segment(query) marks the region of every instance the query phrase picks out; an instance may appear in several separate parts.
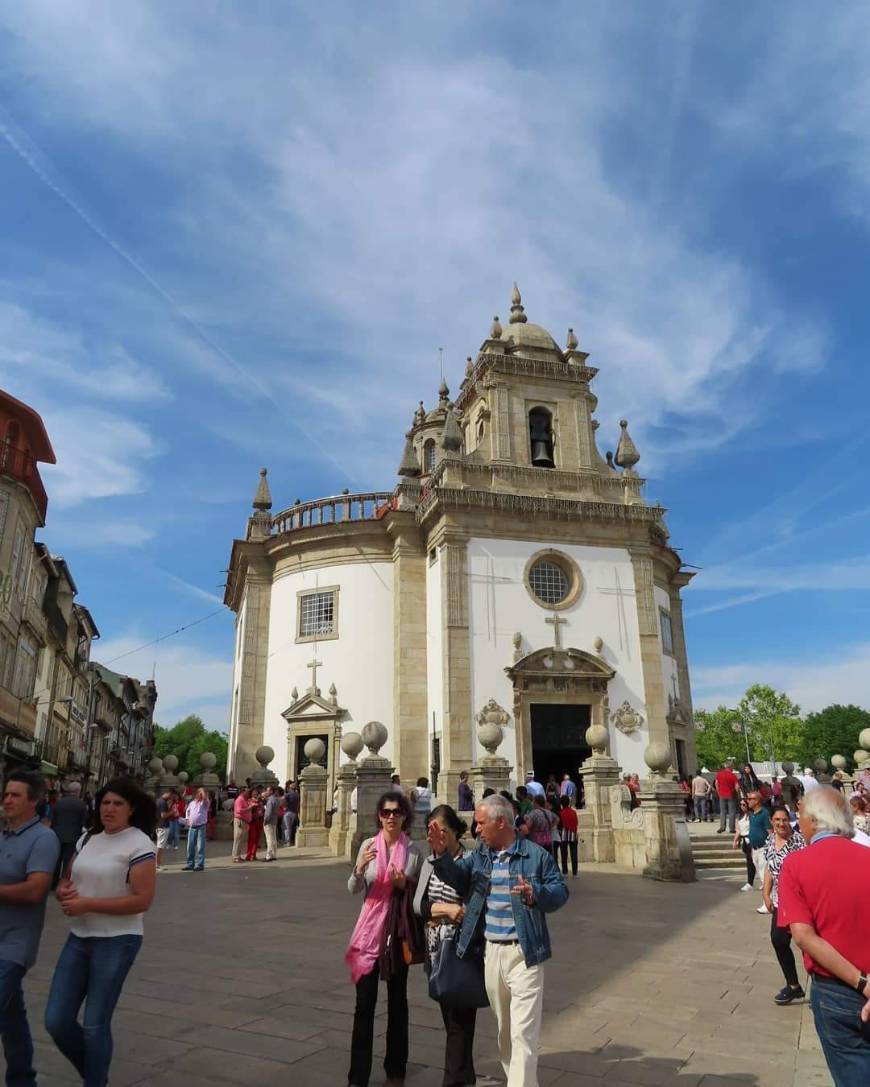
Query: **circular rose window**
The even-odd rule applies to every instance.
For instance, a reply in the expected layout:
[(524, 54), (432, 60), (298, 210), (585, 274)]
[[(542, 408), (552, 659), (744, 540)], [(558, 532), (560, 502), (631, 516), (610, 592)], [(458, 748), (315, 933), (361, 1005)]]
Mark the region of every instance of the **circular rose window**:
[(555, 551), (544, 551), (533, 555), (527, 564), (524, 579), (528, 591), (537, 604), (545, 608), (556, 609), (568, 607), (576, 601), (582, 586), (582, 576), (576, 564), (567, 556)]

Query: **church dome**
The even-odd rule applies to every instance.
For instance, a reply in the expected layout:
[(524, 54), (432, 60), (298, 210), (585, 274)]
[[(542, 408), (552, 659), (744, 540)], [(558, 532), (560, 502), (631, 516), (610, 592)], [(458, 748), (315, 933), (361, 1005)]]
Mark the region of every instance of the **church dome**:
[(520, 292), (515, 282), (513, 286), (511, 312), (508, 327), (503, 330), (501, 337), (504, 341), (511, 340), (517, 349), (527, 348), (557, 352), (561, 355), (560, 349), (548, 331), (539, 325), (529, 322), (524, 310)]

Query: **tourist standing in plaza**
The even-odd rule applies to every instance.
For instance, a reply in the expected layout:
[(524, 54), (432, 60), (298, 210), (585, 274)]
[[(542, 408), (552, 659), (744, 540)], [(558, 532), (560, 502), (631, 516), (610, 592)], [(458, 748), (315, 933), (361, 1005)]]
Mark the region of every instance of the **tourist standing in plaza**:
[(181, 797), (174, 789), (170, 794), (170, 803), (171, 807), (169, 823), (169, 836), (167, 847), (175, 851), (179, 850), (180, 840), (180, 829), (181, 819), (184, 813), (185, 807)]
[(740, 786), (740, 780), (732, 767), (734, 760), (728, 759), (724, 767), (718, 771), (715, 777), (715, 788), (719, 799), (720, 809), (720, 825), (716, 833), (725, 833), (727, 820), (727, 829), (734, 835), (736, 819), (738, 793)]
[(528, 796), (533, 799), (537, 796), (545, 797), (545, 791), (543, 785), (536, 780), (533, 771), (530, 770), (525, 773), (525, 786)]
[(375, 1015), (379, 981), (383, 971), (387, 992), (387, 1021), (384, 1066), (388, 1087), (399, 1087), (404, 1081), (408, 1057), (408, 1013), (407, 988), (408, 966), (385, 955), (383, 969), (380, 961), (386, 935), (393, 942), (399, 940), (399, 932), (386, 930), (400, 914), (403, 903), (392, 901), (406, 895), (412, 897), (422, 863), (422, 855), (405, 831), (412, 819), (411, 807), (404, 793), (391, 789), (380, 797), (377, 806), (378, 834), (362, 842), (347, 886), (352, 895), (364, 891), (365, 898), (345, 956), (356, 991), (356, 998), (348, 1080), (350, 1087), (368, 1087), (371, 1071)]
[(577, 787), (567, 772), (563, 775), (560, 787), (560, 797), (563, 798), (567, 797), (572, 805), (576, 807), (577, 793)]
[[(765, 848), (771, 829), (771, 820), (769, 810), (763, 806), (761, 795), (758, 790), (753, 790), (747, 796), (749, 828), (748, 836), (754, 867), (763, 880), (765, 871)], [(765, 901), (757, 908), (757, 912), (765, 914), (769, 912)]]
[[(284, 802), (285, 812), (282, 820), (285, 844), (294, 846), (298, 821), (300, 796), (296, 782), (288, 780), (285, 787)], [(355, 801), (352, 805), (355, 811)]]
[(434, 874), (457, 890), (466, 902), (456, 953), (463, 956), (475, 937), (479, 925), (483, 925), (485, 941), (485, 976), (487, 993), (497, 1021), (499, 1054), (508, 1087), (537, 1087), (538, 1044), (541, 1024), (545, 961), (552, 956), (545, 915), (565, 905), (569, 892), (551, 854), (515, 833), (512, 805), (501, 796), (492, 796), (478, 803), (475, 813), (482, 845), (456, 861), (448, 854), (446, 837), (437, 823), (430, 823), (428, 838), (435, 857)]
[(263, 827), (266, 843), (266, 850), (265, 861), (270, 862), (275, 860), (277, 856), (277, 833), (278, 811), (280, 799), (276, 791), (272, 786), (267, 786), (263, 808)]
[[(426, 923), (426, 972), (429, 977), (439, 963), (439, 958), (444, 952), (444, 941), (456, 941), (465, 912), (459, 892), (439, 878), (434, 872), (431, 858), (423, 864), (414, 900), (415, 913)], [(473, 1058), (474, 1037), (478, 1004), (472, 999), (469, 1004), (443, 998), (438, 1000), (446, 1033), (445, 1063), (442, 1087), (465, 1087), (476, 1082)], [(468, 826), (449, 805), (440, 805), (433, 810), (427, 823), (436, 822), (444, 833), (447, 851), (455, 861), (466, 853), (460, 841)], [(482, 937), (464, 955), (471, 969), (479, 962), (479, 989), (484, 990)], [(468, 1001), (469, 993), (462, 994)]]
[[(143, 942), (143, 915), (151, 906), (155, 889), (156, 858), (152, 837), (156, 824), (156, 807), (153, 799), (129, 778), (116, 778), (98, 792), (96, 811), (89, 829), (79, 842), (71, 869), (56, 892), (63, 912), (71, 919), (70, 932), (55, 968), (45, 1012), (45, 1026), (60, 1051), (78, 1071), (85, 1087), (104, 1087), (108, 1083), (113, 1047), (110, 1023), (126, 977)], [(83, 1023), (77, 1017), (84, 1002)]]
[(752, 851), (749, 841), (749, 809), (747, 801), (741, 798), (739, 802), (739, 811), (736, 823), (736, 828), (732, 843), (732, 849), (740, 848), (744, 855), (746, 866), (746, 883), (739, 889), (743, 892), (753, 891), (756, 872)]
[(257, 853), (263, 833), (263, 820), (264, 804), (259, 790), (253, 788), (250, 792), (249, 808), (250, 820), (247, 827), (246, 861), (258, 861)]
[(198, 788), (194, 797), (187, 806), (186, 811), (187, 824), (188, 828), (186, 864), (183, 870), (188, 871), (203, 871), (205, 861), (205, 846), (206, 830), (209, 818), (210, 799), (205, 789)]
[(80, 797), (81, 785), (77, 780), (64, 784), (63, 795), (56, 803), (51, 811), (50, 824), (60, 843), (60, 857), (54, 881), (55, 886), (67, 867), (74, 853), (75, 845), (79, 838), (89, 814), (88, 807)]
[(474, 807), (474, 796), (471, 788), (468, 782), (468, 772), (463, 770), (460, 773), (457, 792), (458, 796), (458, 811), (473, 811)]
[(35, 1085), (37, 1081), (33, 1067), (33, 1047), (22, 989), (23, 978), (36, 959), (45, 917), (45, 905), (60, 853), (58, 837), (39, 818), (37, 808), (45, 794), (45, 780), (35, 773), (16, 771), (8, 775), (3, 792), (3, 814), (6, 826), (0, 856), (0, 1031), (6, 1063), (6, 1082), (11, 1087)]
[(252, 802), (250, 789), (246, 787), (237, 796), (233, 803), (233, 836), (232, 859), (234, 863), (243, 863), (246, 859), (245, 855), (248, 846), (249, 828), (252, 818), (252, 811), (256, 806), (255, 802)]
[(771, 942), (783, 973), (786, 984), (774, 997), (774, 1003), (785, 1005), (804, 997), (805, 993), (798, 979), (794, 956), (791, 947), (791, 937), (788, 929), (779, 927), (777, 922), (779, 874), (787, 856), (796, 851), (805, 847), (806, 843), (798, 829), (793, 831), (787, 810), (781, 808), (774, 810), (771, 818), (773, 831), (764, 848), (765, 871), (763, 877), (763, 894), (765, 906), (771, 914)]
[(426, 825), (432, 808), (432, 799), (433, 795), (427, 777), (420, 777), (411, 793), (411, 800), (413, 807), (414, 817), (420, 825)]
[(709, 808), (709, 798), (712, 788), (709, 782), (698, 770), (691, 782), (691, 790), (694, 819), (699, 822), (712, 821)]
[(157, 870), (161, 870), (163, 859), (163, 854), (169, 847), (170, 826), (172, 817), (173, 800), (171, 791), (166, 789), (156, 803), (156, 816), (157, 820), (156, 833), (156, 858)]
[(561, 796), (559, 817), (561, 831), (559, 845), (563, 877), (568, 875), (568, 854), (570, 853), (572, 873), (572, 877), (576, 879), (578, 872), (578, 815), (568, 796)]
[(853, 831), (851, 812), (842, 794), (828, 786), (817, 786), (804, 796), (799, 809), (800, 830), (809, 845), (786, 859), (779, 876), (778, 925), (790, 927), (792, 937), (803, 953), (805, 967), (812, 978), (810, 999), (817, 1031), (827, 1063), (836, 1087), (865, 1087), (870, 1081), (870, 944), (868, 937), (867, 905), (870, 900), (870, 850), (850, 841)]

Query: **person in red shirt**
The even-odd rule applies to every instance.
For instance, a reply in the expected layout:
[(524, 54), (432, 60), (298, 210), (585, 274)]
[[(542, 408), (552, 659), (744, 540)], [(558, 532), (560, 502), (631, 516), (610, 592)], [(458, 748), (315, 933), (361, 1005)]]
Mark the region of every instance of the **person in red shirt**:
[(576, 879), (578, 872), (578, 818), (577, 811), (571, 807), (569, 796), (561, 796), (559, 803), (560, 807), (559, 818), (561, 829), (561, 837), (559, 845), (563, 875), (567, 876), (568, 866), (568, 854), (570, 850), (572, 877)]
[(815, 1024), (829, 1070), (837, 1087), (853, 1087), (870, 1083), (870, 950), (867, 905), (870, 900), (870, 850), (850, 840), (854, 832), (850, 810), (843, 794), (828, 786), (819, 786), (805, 795), (799, 806), (799, 825), (808, 847), (785, 858), (780, 875), (777, 925), (790, 927), (792, 938), (803, 953), (804, 965), (813, 979), (810, 998)]
[(715, 776), (715, 787), (720, 803), (720, 825), (716, 833), (724, 833), (726, 829), (726, 816), (728, 821), (728, 828), (731, 834), (735, 834), (735, 828), (737, 812), (737, 802), (740, 785), (740, 780), (733, 768), (733, 760), (727, 760), (725, 767), (719, 770)]

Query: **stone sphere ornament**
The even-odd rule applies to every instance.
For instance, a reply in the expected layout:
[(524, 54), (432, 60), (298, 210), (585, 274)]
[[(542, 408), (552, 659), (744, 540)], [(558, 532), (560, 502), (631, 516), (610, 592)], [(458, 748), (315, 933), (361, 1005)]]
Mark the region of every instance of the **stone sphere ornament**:
[(671, 750), (667, 744), (660, 742), (652, 742), (646, 748), (644, 752), (644, 761), (652, 773), (659, 774), (663, 774), (667, 772), (671, 766), (672, 762)]
[(831, 765), (837, 770), (845, 770), (847, 763), (847, 761), (844, 756), (837, 754), (832, 756), (831, 761)]
[(866, 751), (870, 752), (870, 728), (866, 728), (861, 731), (858, 738), (859, 746)]
[(589, 727), (585, 734), (586, 741), (592, 749), (593, 753), (598, 754), (604, 754), (606, 751), (609, 735), (607, 728), (599, 724), (594, 724)]
[(380, 750), (386, 742), (388, 735), (388, 730), (380, 721), (371, 721), (364, 726), (361, 733), (364, 744), (373, 757), (377, 757)]
[(189, 779), (189, 774), (185, 771), (183, 771), (178, 774), (179, 783), (186, 784)]
[(155, 756), (148, 762), (148, 769), (152, 775), (156, 775), (160, 773), (163, 768), (163, 763), (161, 759)]
[(326, 753), (326, 746), (322, 740), (316, 737), (314, 737), (305, 742), (303, 750), (305, 755), (312, 764), (320, 765), (323, 758)]
[(340, 746), (342, 751), (351, 761), (355, 761), (363, 750), (365, 745), (362, 738), (359, 733), (352, 731), (344, 734), (340, 742)]
[(255, 758), (259, 765), (265, 770), (268, 765), (275, 757), (275, 753), (273, 749), (267, 745), (263, 745), (256, 750), (255, 754)]
[(217, 762), (217, 757), (212, 752), (203, 752), (200, 757), (200, 766), (204, 772), (212, 772)]
[(863, 749), (857, 749), (853, 755), (853, 761), (860, 766), (870, 758), (870, 752)]
[(814, 761), (813, 767), (817, 774), (823, 774), (827, 772), (828, 765), (826, 760), (822, 758), (819, 758)]
[(162, 767), (170, 774), (174, 774), (179, 764), (179, 761), (177, 757), (173, 755), (167, 755), (162, 762)]
[(504, 731), (501, 725), (493, 721), (486, 721), (479, 725), (477, 732), (478, 740), (490, 756), (495, 756), (496, 752), (504, 737)]

